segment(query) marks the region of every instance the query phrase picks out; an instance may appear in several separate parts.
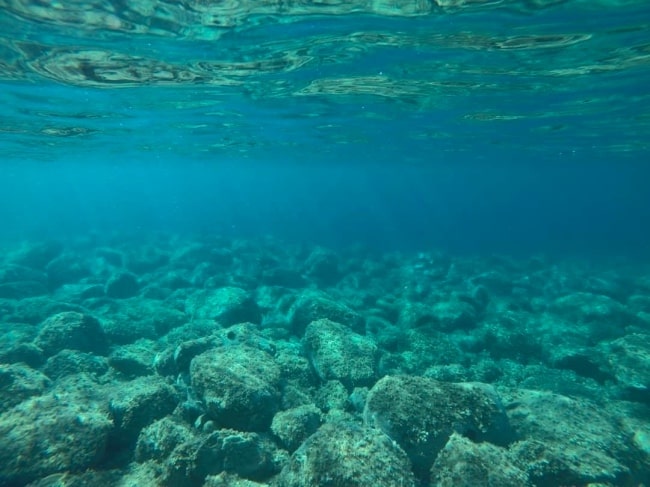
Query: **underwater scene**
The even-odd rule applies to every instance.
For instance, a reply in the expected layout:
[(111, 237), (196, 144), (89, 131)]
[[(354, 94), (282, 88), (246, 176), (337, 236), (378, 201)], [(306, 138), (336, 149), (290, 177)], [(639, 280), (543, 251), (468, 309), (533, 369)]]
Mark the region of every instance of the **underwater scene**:
[(650, 487), (650, 4), (645, 0), (0, 0), (0, 487)]

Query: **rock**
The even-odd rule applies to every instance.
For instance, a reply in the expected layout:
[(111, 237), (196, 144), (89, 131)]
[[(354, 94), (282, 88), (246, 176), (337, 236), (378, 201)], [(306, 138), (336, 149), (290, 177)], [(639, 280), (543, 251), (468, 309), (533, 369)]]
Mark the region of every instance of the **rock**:
[(242, 479), (236, 475), (230, 474), (226, 472), (223, 472), (219, 474), (206, 477), (205, 481), (202, 487), (268, 487), (268, 484), (255, 482), (247, 479)]
[(29, 267), (40, 270), (44, 269), (49, 262), (59, 256), (63, 251), (63, 246), (60, 242), (53, 241), (43, 242), (32, 243), (11, 255), (11, 261), (16, 264)]
[(76, 312), (62, 312), (48, 318), (42, 323), (40, 331), (33, 342), (49, 357), (64, 349), (68, 349), (103, 354), (107, 352), (107, 341), (103, 330), (98, 320), (91, 316)]
[(243, 289), (235, 287), (224, 287), (216, 289), (203, 290), (190, 295), (186, 303), (186, 313), (196, 319), (210, 319), (218, 322), (223, 326), (228, 326), (239, 323), (246, 322), (259, 323), (261, 320), (260, 310), (254, 300), (248, 292)]
[(91, 271), (87, 263), (76, 255), (72, 254), (62, 254), (48, 263), (45, 268), (47, 274), (49, 286), (53, 290), (63, 284), (76, 282), (83, 278), (91, 275)]
[(116, 428), (115, 434), (113, 439), (114, 443), (120, 446), (124, 446), (134, 442), (144, 427), (172, 412), (175, 408), (180, 398), (174, 389), (163, 378), (156, 376), (146, 376), (127, 382), (118, 384), (114, 388), (109, 406), (110, 413)]
[(318, 376), (324, 381), (333, 380), (338, 380), (350, 388), (366, 385), (372, 385), (377, 377), (378, 352), (377, 346), (370, 338), (351, 332), (347, 327), (327, 319), (321, 319), (312, 322), (307, 327), (302, 341), (307, 355)]
[(479, 383), (447, 383), (421, 377), (401, 376), (389, 376), (380, 379), (369, 392), (364, 413), (364, 420), (367, 425), (380, 429), (403, 448), (411, 460), (417, 477), (427, 479), (434, 461), (453, 433), (458, 433), (478, 441), (489, 441), (496, 444), (506, 445), (514, 438), (498, 395), (491, 386)]
[(67, 393), (52, 393), (40, 397), (28, 399), (0, 415), (0, 436), (2, 443), (0, 450), (0, 484), (5, 485), (23, 485), (48, 475), (66, 472), (81, 472), (99, 463), (104, 457), (109, 435), (113, 427), (111, 422), (97, 404), (86, 401)]
[(414, 328), (422, 328), (434, 331), (442, 331), (446, 332), (467, 329), (475, 327), (477, 323), (477, 312), (475, 307), (471, 304), (467, 302), (455, 299), (438, 302), (432, 305), (428, 305), (423, 303), (408, 301), (402, 306), (398, 321), (398, 325), (403, 329)]
[(283, 411), (278, 412), (274, 417), (271, 426), (271, 430), (275, 436), (279, 439), (283, 447), (290, 452), (294, 451), (310, 436), (317, 431), (322, 421), (322, 413), (315, 405), (304, 405)]
[(108, 363), (111, 367), (125, 376), (125, 377), (132, 378), (149, 375), (153, 373), (153, 365), (155, 354), (153, 349), (154, 344), (147, 340), (141, 340), (136, 343), (122, 346), (114, 350), (108, 357)]
[(321, 248), (315, 248), (305, 261), (303, 270), (306, 275), (322, 285), (330, 285), (335, 283), (340, 279), (341, 275), (339, 268), (339, 257), (335, 252)]
[(27, 267), (16, 265), (7, 265), (0, 268), (0, 299), (21, 299), (36, 296), (43, 295), (48, 292), (47, 285), (47, 276), (42, 272)]
[(48, 358), (43, 368), (43, 372), (52, 379), (59, 379), (66, 376), (83, 373), (98, 377), (106, 373), (109, 369), (105, 358), (91, 354), (74, 350), (65, 349)]
[(209, 434), (201, 436), (180, 445), (171, 453), (166, 464), (167, 469), (165, 485), (200, 485), (208, 475), (214, 475), (224, 472), (253, 480), (261, 480), (269, 477), (279, 471), (277, 459), (281, 458), (272, 442), (266, 438), (255, 433), (235, 431), (228, 429), (222, 429)]
[(272, 267), (274, 268), (264, 270), (261, 277), (262, 283), (268, 286), (276, 286), (284, 288), (301, 288), (306, 285), (307, 281), (301, 273), (294, 269), (279, 267)]
[(60, 301), (54, 300), (49, 297), (33, 297), (31, 298), (24, 298), (17, 302), (12, 314), (8, 319), (15, 322), (20, 322), (32, 324), (37, 324), (42, 322), (49, 317), (57, 313), (72, 311), (82, 313), (86, 310), (80, 306)]
[(356, 333), (364, 333), (365, 323), (363, 317), (343, 303), (337, 302), (330, 297), (323, 293), (308, 291), (304, 291), (291, 307), (289, 311), (289, 317), (294, 333), (298, 336), (302, 336), (306, 327), (313, 321), (321, 319), (328, 319), (346, 326)]
[(625, 327), (637, 323), (638, 319), (635, 315), (626, 309), (624, 305), (610, 297), (601, 295), (582, 292), (574, 293), (556, 299), (549, 308), (564, 320), (582, 327), (586, 330), (585, 334), (590, 337), (591, 342), (606, 339), (618, 338), (625, 333)]
[(193, 359), (190, 366), (191, 383), (195, 393), (204, 403), (209, 416), (220, 427), (232, 428), (244, 431), (262, 431), (267, 429), (279, 405), (280, 395), (279, 389), (280, 381), (280, 370), (269, 353), (247, 346), (231, 346), (214, 349), (203, 353)]
[(487, 486), (510, 487), (527, 487), (532, 485), (529, 481), (527, 473), (523, 471), (512, 463), (508, 450), (496, 446), (486, 442), (477, 444), (454, 432), (439, 454), (431, 470), (431, 480), (430, 485), (434, 487), (464, 487)]
[(629, 468), (621, 463), (619, 459), (630, 458), (634, 455), (632, 447), (625, 434), (621, 434), (621, 426), (617, 417), (610, 415), (598, 405), (583, 399), (575, 399), (546, 392), (519, 390), (509, 392), (507, 411), (511, 425), (522, 440), (511, 447), (513, 463), (526, 472), (534, 485), (586, 485), (592, 483), (600, 483), (612, 485), (633, 485)]
[(126, 272), (122, 272), (112, 276), (107, 282), (105, 288), (105, 294), (109, 297), (117, 299), (124, 299), (133, 297), (137, 295), (139, 291), (139, 286), (137, 278), (134, 274)]
[(170, 417), (165, 417), (154, 422), (142, 429), (138, 437), (135, 450), (135, 461), (142, 463), (151, 460), (155, 460), (159, 461), (167, 458), (175, 448), (182, 444), (193, 440), (196, 436), (193, 430), (185, 424)]
[(650, 404), (650, 335), (642, 334), (630, 334), (608, 343), (604, 343), (599, 347), (602, 351), (599, 357), (602, 368), (608, 371), (610, 375), (614, 377), (626, 398)]
[(13, 365), (0, 364), (0, 413), (4, 412), (28, 398), (34, 396), (42, 394), (50, 385), (51, 381), (45, 375), (22, 364), (11, 364)]
[(350, 487), (385, 487), (394, 486), (415, 487), (416, 483), (406, 454), (384, 434), (379, 431), (361, 427), (353, 423), (323, 424), (292, 456), (273, 484), (278, 487), (301, 487), (308, 486), (331, 487), (341, 486)]

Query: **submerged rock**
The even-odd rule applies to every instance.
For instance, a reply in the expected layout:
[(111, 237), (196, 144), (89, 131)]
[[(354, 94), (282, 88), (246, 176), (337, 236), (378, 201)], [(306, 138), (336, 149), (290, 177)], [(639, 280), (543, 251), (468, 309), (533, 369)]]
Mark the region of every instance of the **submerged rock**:
[(321, 412), (316, 406), (309, 404), (278, 412), (274, 417), (271, 426), (271, 430), (275, 436), (279, 439), (284, 448), (291, 452), (295, 451), (307, 438), (317, 431), (322, 421), (322, 416)]
[(324, 425), (295, 452), (274, 483), (275, 487), (301, 487), (308, 486), (331, 487), (343, 486), (348, 487), (392, 487), (396, 486), (415, 487), (416, 483), (410, 468), (409, 460), (404, 452), (382, 432), (349, 423), (329, 424)]
[(42, 394), (51, 383), (50, 379), (42, 373), (32, 369), (23, 364), (11, 364), (13, 365), (0, 364), (0, 414), (30, 397)]
[(343, 303), (337, 301), (323, 293), (310, 291), (306, 291), (298, 297), (298, 298), (289, 310), (289, 319), (296, 335), (302, 336), (306, 327), (313, 321), (321, 319), (328, 319), (346, 326), (358, 333), (364, 332), (365, 322), (362, 316)]
[(546, 392), (520, 390), (509, 393), (508, 414), (511, 424), (521, 441), (512, 446), (513, 462), (528, 474), (534, 485), (586, 485), (592, 483), (600, 483), (614, 485), (634, 485), (630, 468), (622, 463), (623, 459), (635, 458), (631, 443), (621, 429), (618, 418), (610, 414), (594, 403), (581, 399), (575, 399)]
[(67, 472), (81, 472), (99, 463), (104, 457), (113, 425), (105, 413), (96, 403), (85, 401), (73, 395), (65, 393), (52, 393), (36, 398), (30, 398), (0, 415), (0, 436), (2, 443), (0, 450), (0, 485), (23, 485), (51, 474)]
[(508, 450), (491, 444), (487, 442), (475, 443), (461, 435), (453, 433), (445, 446), (439, 454), (431, 470), (431, 480), (430, 485), (434, 487), (474, 487), (478, 486), (513, 487), (529, 487), (533, 484), (529, 483), (528, 474), (512, 463)]
[(199, 291), (193, 294), (187, 299), (186, 306), (186, 313), (196, 319), (210, 319), (218, 322), (223, 326), (228, 326), (239, 323), (246, 322), (259, 323), (261, 319), (261, 313), (256, 303), (250, 294), (243, 289), (235, 287), (221, 287), (223, 288), (205, 290)]
[(33, 342), (47, 355), (51, 356), (64, 349), (68, 349), (103, 354), (107, 351), (107, 341), (103, 329), (98, 320), (89, 315), (75, 312), (63, 312), (50, 317), (43, 322), (39, 333)]
[(272, 356), (261, 350), (246, 346), (230, 346), (215, 349), (202, 353), (193, 359), (190, 366), (191, 383), (195, 393), (203, 402), (211, 419), (219, 426), (247, 431), (261, 431), (266, 430), (279, 406), (280, 398), (280, 369), (274, 362)]
[(112, 443), (120, 447), (132, 445), (144, 427), (172, 412), (178, 403), (179, 397), (173, 387), (168, 384), (163, 378), (155, 376), (146, 376), (127, 382), (117, 384), (110, 389), (112, 398), (109, 404), (109, 411), (116, 428), (115, 434), (112, 438)]
[(139, 284), (137, 278), (134, 274), (126, 272), (122, 272), (111, 276), (107, 282), (105, 288), (105, 294), (109, 297), (119, 299), (123, 299), (130, 298), (137, 295), (139, 291)]
[(380, 380), (369, 392), (364, 413), (364, 421), (368, 425), (379, 429), (400, 445), (408, 455), (413, 465), (416, 476), (422, 479), (428, 478), (430, 469), (438, 455), (453, 433), (458, 433), (477, 441), (489, 441), (503, 446), (513, 440), (513, 433), (509, 426), (507, 417), (496, 392), (491, 386), (479, 383), (447, 383), (421, 377), (403, 376), (388, 376)]
[(306, 329), (303, 341), (306, 353), (315, 371), (323, 381), (338, 380), (351, 388), (357, 386), (370, 385), (376, 380), (378, 359), (379, 353), (376, 345), (370, 338), (351, 332), (347, 327), (327, 319), (322, 319), (311, 322)]

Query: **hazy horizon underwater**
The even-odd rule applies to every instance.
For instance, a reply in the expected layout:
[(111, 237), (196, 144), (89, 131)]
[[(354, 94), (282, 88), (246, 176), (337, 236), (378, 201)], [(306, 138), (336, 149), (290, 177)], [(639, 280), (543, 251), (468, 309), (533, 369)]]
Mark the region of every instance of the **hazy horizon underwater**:
[(650, 486), (650, 7), (642, 0), (230, 0), (0, 0), (0, 487), (158, 486), (163, 487), (466, 487)]

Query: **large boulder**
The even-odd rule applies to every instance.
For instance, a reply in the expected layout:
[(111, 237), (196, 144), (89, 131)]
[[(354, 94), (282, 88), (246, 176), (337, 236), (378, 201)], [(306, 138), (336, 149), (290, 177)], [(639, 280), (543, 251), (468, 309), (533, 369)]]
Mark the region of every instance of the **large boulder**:
[(496, 444), (507, 444), (514, 438), (499, 397), (493, 387), (479, 383), (448, 383), (422, 377), (402, 376), (387, 376), (378, 381), (368, 394), (364, 414), (365, 423), (382, 431), (401, 446), (411, 459), (417, 476), (422, 479), (428, 479), (430, 469), (439, 453), (446, 444), (453, 433), (464, 435), (476, 441), (489, 441)]
[(414, 487), (416, 483), (410, 468), (409, 460), (399, 446), (380, 431), (362, 427), (352, 423), (330, 423), (324, 425), (313, 435), (292, 455), (290, 460), (278, 477), (275, 486), (280, 487), (301, 487), (308, 486), (331, 487), (343, 486), (350, 487), (391, 487), (395, 486)]
[(303, 341), (306, 353), (315, 371), (323, 381), (338, 380), (350, 388), (358, 386), (369, 386), (377, 379), (378, 349), (375, 343), (370, 338), (357, 334), (340, 324), (327, 319), (321, 319), (311, 322), (306, 329)]
[(98, 320), (89, 315), (76, 312), (62, 312), (47, 318), (42, 324), (39, 332), (34, 341), (35, 345), (41, 349), (48, 357), (64, 349), (68, 349), (103, 354), (107, 352), (107, 341), (102, 327)]
[(191, 383), (195, 393), (203, 402), (209, 415), (218, 426), (246, 431), (261, 431), (266, 430), (279, 406), (280, 398), (280, 381), (281, 375), (279, 367), (275, 364), (271, 355), (261, 350), (246, 346), (226, 346), (207, 351), (195, 357), (190, 364)]
[(99, 463), (104, 457), (113, 424), (98, 404), (68, 393), (52, 393), (47, 395), (28, 399), (0, 415), (0, 485), (23, 485), (51, 474), (67, 472), (81, 472)]

